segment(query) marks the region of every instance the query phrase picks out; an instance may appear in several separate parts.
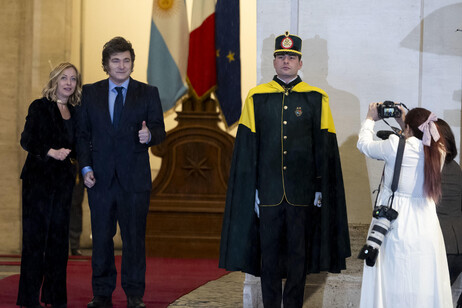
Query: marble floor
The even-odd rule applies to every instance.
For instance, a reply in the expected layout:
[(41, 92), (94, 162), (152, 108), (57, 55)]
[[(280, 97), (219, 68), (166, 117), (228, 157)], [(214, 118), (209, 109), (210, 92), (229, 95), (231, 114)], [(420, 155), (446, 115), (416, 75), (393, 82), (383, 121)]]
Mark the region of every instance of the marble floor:
[[(308, 275), (305, 293), (305, 302), (304, 307), (316, 308), (319, 307), (358, 307), (359, 299), (360, 282), (362, 271), (362, 261), (356, 259), (357, 252), (363, 246), (367, 230), (367, 226), (350, 226), (351, 247), (354, 257), (347, 259), (347, 270), (339, 274), (329, 274), (325, 273)], [(240, 272), (232, 272), (216, 280), (211, 281), (176, 300), (168, 307), (179, 308), (181, 307), (208, 308), (244, 307), (243, 298), (243, 287), (245, 274)], [(19, 273), (19, 266), (0, 266), (0, 278)], [(256, 308), (263, 307), (258, 296), (246, 301), (248, 303), (253, 300), (253, 304), (246, 304), (245, 307), (249, 307)], [(83, 255), (91, 255), (91, 249), (82, 249)], [(259, 291), (259, 284), (254, 284), (253, 290)], [(10, 258), (2, 257), (0, 261), (12, 261)], [(16, 257), (13, 261), (18, 261)]]
[[(367, 233), (367, 226), (363, 225), (357, 226), (350, 226), (351, 251), (353, 256), (347, 259), (347, 269), (339, 274), (322, 273), (308, 275), (305, 290), (305, 297), (304, 308), (350, 308), (359, 307), (359, 302), (363, 261), (356, 258), (360, 249), (364, 244)], [(245, 274), (240, 272), (232, 272), (216, 280), (211, 281), (203, 285), (173, 302), (169, 307), (174, 308), (237, 308), (241, 307), (250, 308), (263, 308), (261, 300), (258, 296), (249, 296), (249, 292), (246, 293), (246, 297), (243, 296), (243, 290)], [(0, 279), (10, 275), (19, 273), (19, 266), (12, 266), (0, 266)], [(260, 287), (257, 280), (252, 280), (247, 284), (254, 293), (258, 293)], [(462, 288), (462, 278), (460, 277), (456, 284), (456, 292), (460, 292)], [(17, 258), (13, 259), (5, 257), (0, 257), (0, 261), (17, 261)], [(84, 255), (91, 255), (91, 250), (83, 250)]]
[[(321, 273), (308, 275), (306, 282), (304, 308), (308, 307), (313, 308), (359, 307), (359, 301), (363, 261), (356, 258), (359, 249), (363, 246), (367, 233), (368, 226), (361, 225), (359, 226), (350, 226), (350, 232), (351, 248), (353, 256), (347, 259), (347, 269), (340, 274)], [(243, 302), (243, 287), (245, 276), (242, 272), (233, 272), (215, 281), (211, 281), (195, 290), (185, 295), (174, 302), (168, 307), (181, 308), (187, 307), (214, 308), (225, 307), (234, 308), (242, 307), (251, 308), (264, 308), (259, 298), (253, 298), (253, 303), (248, 299), (245, 306)], [(258, 289), (259, 285), (254, 287)]]

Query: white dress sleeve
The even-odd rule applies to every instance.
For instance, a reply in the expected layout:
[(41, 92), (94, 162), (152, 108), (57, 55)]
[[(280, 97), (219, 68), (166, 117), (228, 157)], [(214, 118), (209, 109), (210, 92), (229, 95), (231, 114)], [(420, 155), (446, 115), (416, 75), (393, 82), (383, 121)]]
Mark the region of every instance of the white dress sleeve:
[(357, 148), (364, 154), (368, 157), (374, 159), (387, 161), (394, 158), (396, 154), (398, 140), (397, 136), (392, 134), (387, 140), (374, 140), (374, 131), (373, 131), (375, 123), (374, 120), (366, 119), (363, 123), (359, 133), (359, 136), (357, 144)]

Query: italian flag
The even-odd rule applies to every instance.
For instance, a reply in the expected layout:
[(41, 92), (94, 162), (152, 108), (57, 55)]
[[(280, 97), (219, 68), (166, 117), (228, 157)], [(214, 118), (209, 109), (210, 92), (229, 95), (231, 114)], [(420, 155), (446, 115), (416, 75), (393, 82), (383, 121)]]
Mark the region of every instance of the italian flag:
[(215, 89), (216, 85), (216, 60), (215, 37), (215, 0), (202, 0), (193, 2), (191, 25), (191, 29), (189, 41), (189, 49), (187, 73), (187, 81), (195, 97), (199, 99), (203, 99)]

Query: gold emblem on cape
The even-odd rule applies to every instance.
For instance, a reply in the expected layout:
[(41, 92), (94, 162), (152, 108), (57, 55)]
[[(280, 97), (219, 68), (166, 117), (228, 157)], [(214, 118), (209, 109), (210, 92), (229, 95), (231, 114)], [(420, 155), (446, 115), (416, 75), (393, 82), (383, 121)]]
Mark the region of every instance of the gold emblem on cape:
[(299, 117), (301, 116), (303, 112), (302, 113), (302, 108), (300, 107), (296, 107), (295, 114), (298, 118)]

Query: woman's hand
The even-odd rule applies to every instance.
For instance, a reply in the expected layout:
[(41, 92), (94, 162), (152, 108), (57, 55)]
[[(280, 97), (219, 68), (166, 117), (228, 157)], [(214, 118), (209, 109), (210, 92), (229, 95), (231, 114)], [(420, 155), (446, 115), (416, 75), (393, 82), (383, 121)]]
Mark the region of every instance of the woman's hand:
[(368, 112), (366, 118), (371, 120), (376, 121), (380, 119), (378, 115), (377, 106), (381, 103), (370, 103), (369, 106)]
[(401, 117), (399, 118), (395, 118), (396, 121), (400, 126), (403, 131), (405, 130), (405, 116), (406, 110), (402, 105), (398, 105), (398, 107), (401, 111)]
[(53, 149), (50, 149), (47, 154), (49, 156), (57, 160), (63, 161), (64, 160), (65, 160), (71, 151), (70, 149), (68, 149), (62, 148), (57, 150)]

